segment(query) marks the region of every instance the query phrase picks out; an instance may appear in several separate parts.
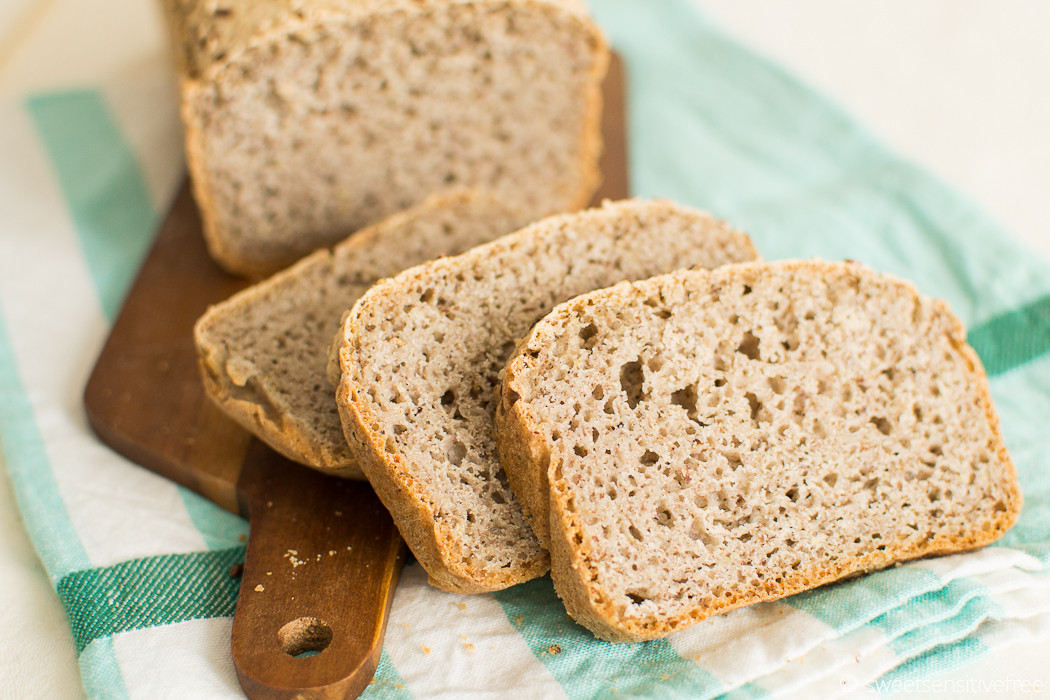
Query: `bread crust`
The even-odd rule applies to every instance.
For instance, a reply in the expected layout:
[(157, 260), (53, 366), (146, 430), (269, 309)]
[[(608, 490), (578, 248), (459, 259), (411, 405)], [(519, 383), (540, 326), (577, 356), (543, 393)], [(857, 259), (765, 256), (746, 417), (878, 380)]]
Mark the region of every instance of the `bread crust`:
[[(518, 346), (508, 365), (501, 388), (500, 417), (496, 434), (502, 451), (512, 462), (530, 473), (510, 481), (517, 497), (524, 502), (549, 505), (549, 545), (554, 584), (570, 615), (600, 638), (614, 642), (636, 642), (660, 638), (709, 617), (758, 602), (769, 601), (919, 557), (949, 554), (979, 548), (996, 540), (1015, 523), (1023, 504), (1015, 468), (1007, 451), (983, 366), (975, 352), (966, 342), (966, 329), (944, 302), (935, 302), (935, 311), (950, 320), (949, 341), (968, 366), (975, 396), (989, 424), (1005, 484), (1005, 509), (960, 539), (938, 535), (918, 546), (890, 545), (847, 561), (836, 562), (808, 571), (784, 571), (779, 582), (767, 579), (761, 587), (745, 586), (716, 599), (712, 605), (694, 607), (683, 614), (629, 618), (621, 615), (613, 601), (608, 599), (598, 581), (594, 552), (578, 513), (568, 507), (572, 494), (571, 484), (559, 475), (559, 465), (550, 461), (550, 432), (554, 426), (542, 424), (519, 397), (526, 393), (526, 377), (537, 366), (529, 348), (546, 347), (553, 339), (554, 325), (540, 322)], [(599, 297), (621, 298), (623, 306), (634, 296), (650, 294), (664, 280), (680, 275), (709, 275), (704, 270), (667, 275), (636, 283), (626, 283), (578, 297), (556, 308), (546, 319), (577, 313)], [(809, 260), (774, 263), (740, 263), (720, 268), (724, 274), (736, 274), (742, 279), (762, 274), (766, 265), (776, 265), (781, 269), (818, 276), (841, 270), (843, 264)], [(882, 278), (894, 281), (916, 302), (921, 298), (913, 284), (883, 274)], [(869, 270), (855, 265), (858, 275), (875, 275)]]

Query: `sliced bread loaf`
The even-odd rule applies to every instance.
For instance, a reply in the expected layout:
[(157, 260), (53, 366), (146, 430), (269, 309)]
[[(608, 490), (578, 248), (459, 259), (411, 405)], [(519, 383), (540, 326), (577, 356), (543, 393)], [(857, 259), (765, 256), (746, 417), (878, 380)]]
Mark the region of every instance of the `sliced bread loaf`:
[(333, 249), (317, 251), (286, 270), (210, 308), (195, 325), (195, 338), (206, 391), (226, 413), (286, 457), (341, 477), (364, 478), (346, 445), (334, 400), (335, 386), (326, 380), (326, 350), (339, 329), (342, 316), (374, 282), (410, 266), (446, 254), (457, 254), (526, 224), (526, 216), (494, 196), (471, 191), (432, 196), (422, 204), (357, 233)]
[(341, 240), (351, 232), (422, 201), (430, 193), (481, 186), (496, 191), (534, 218), (586, 206), (597, 184), (600, 141), (601, 82), (609, 58), (605, 42), (579, 0), (323, 0), (307, 3), (266, 0), (165, 0), (181, 87), (181, 107), (188, 163), (211, 254), (231, 272), (254, 275), (270, 273), (314, 249)]
[(578, 213), (553, 217), (456, 257), (429, 262), (378, 284), (361, 298), (346, 321), (339, 356), (342, 378), (336, 397), (348, 441), (360, 456), (362, 468), (435, 585), (451, 592), (494, 591), (545, 573), (549, 559), (526, 522), (496, 456), (492, 433), (498, 376), (517, 339), (556, 304), (585, 291), (686, 266), (712, 266), (756, 257), (749, 239), (703, 213), (666, 202), (625, 201)]
[(507, 366), (496, 429), (501, 451), (528, 455), (527, 468), (541, 476), (511, 482), (533, 485), (537, 493), (517, 493), (524, 500), (548, 503), (552, 576), (571, 616), (605, 640), (630, 641), (658, 638), (718, 612), (779, 597), (907, 559), (977, 547), (993, 541), (1012, 525), (1022, 505), (1016, 474), (1003, 443), (983, 369), (965, 339), (965, 329), (944, 303), (921, 297), (911, 285), (848, 263), (781, 262), (732, 265), (716, 270), (682, 272), (588, 294), (560, 306), (535, 326)]

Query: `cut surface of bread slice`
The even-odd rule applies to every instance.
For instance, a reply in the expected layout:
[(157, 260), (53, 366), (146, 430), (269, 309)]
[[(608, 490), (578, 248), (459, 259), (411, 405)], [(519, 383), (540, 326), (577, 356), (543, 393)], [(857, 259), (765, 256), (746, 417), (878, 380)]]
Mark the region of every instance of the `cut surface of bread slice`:
[(660, 637), (718, 612), (772, 599), (914, 557), (969, 549), (992, 542), (1014, 523), (1022, 503), (1015, 471), (1004, 446), (982, 367), (965, 340), (965, 329), (944, 303), (920, 296), (912, 285), (851, 263), (789, 261), (732, 265), (715, 270), (677, 273), (584, 295), (562, 305), (536, 325), (508, 365), (502, 388), (498, 435), (502, 448), (538, 456), (528, 467), (543, 474), (542, 493), (521, 496), (549, 502), (552, 576), (571, 616), (604, 639), (627, 642)]
[(326, 353), (345, 313), (374, 282), (413, 265), (447, 254), (456, 254), (514, 230), (527, 222), (525, 214), (509, 207), (494, 195), (470, 191), (433, 196), (422, 204), (357, 233), (332, 249), (318, 251), (283, 271), (210, 308), (195, 325), (195, 340), (205, 386), (210, 397), (230, 416), (276, 450), (294, 461), (343, 477), (363, 478), (343, 435), (334, 399), (335, 386), (326, 379)]
[(585, 206), (597, 185), (600, 142), (601, 82), (609, 60), (605, 41), (580, 0), (317, 0), (305, 4), (269, 0), (164, 0), (181, 87), (181, 114), (185, 127), (187, 160), (211, 255), (231, 272), (256, 276), (274, 272), (314, 249), (337, 242), (355, 230), (419, 203), (429, 194), (461, 188), (489, 188), (528, 212), (530, 219)]
[(349, 444), (360, 453), (362, 468), (434, 585), (450, 591), (475, 592), (496, 590), (539, 576), (548, 569), (548, 557), (527, 523), (497, 458), (492, 433), (498, 376), (514, 346), (534, 322), (560, 302), (586, 291), (687, 266), (713, 266), (757, 257), (748, 237), (705, 214), (667, 202), (628, 200), (573, 214), (552, 217), (467, 253), (416, 267), (377, 285), (356, 304), (345, 324), (339, 358), (342, 375), (337, 400)]

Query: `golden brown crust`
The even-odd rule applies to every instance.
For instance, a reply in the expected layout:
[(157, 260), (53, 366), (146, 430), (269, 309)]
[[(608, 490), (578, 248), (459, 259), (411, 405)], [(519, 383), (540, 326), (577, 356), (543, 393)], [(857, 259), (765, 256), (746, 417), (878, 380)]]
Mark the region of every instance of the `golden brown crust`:
[[(497, 428), (501, 458), (517, 472), (510, 480), (518, 500), (533, 504), (545, 499), (549, 510), (549, 535), (545, 542), (551, 553), (552, 579), (570, 615), (601, 638), (612, 642), (635, 642), (660, 638), (714, 615), (759, 602), (771, 601), (849, 577), (920, 557), (955, 553), (982, 547), (998, 539), (1015, 523), (1023, 504), (1016, 471), (1005, 446), (997, 413), (994, 408), (985, 371), (973, 349), (966, 342), (966, 328), (942, 301), (935, 303), (935, 311), (951, 320), (949, 334), (953, 346), (967, 362), (978, 399), (995, 439), (995, 452), (1003, 467), (1008, 492), (1004, 510), (979, 523), (965, 538), (953, 538), (939, 535), (915, 547), (891, 546), (807, 572), (785, 571), (779, 581), (765, 580), (761, 587), (728, 592), (707, 608), (698, 606), (678, 616), (631, 618), (623, 617), (615, 604), (603, 595), (587, 536), (576, 512), (567, 506), (572, 494), (568, 483), (560, 477), (558, 465), (551, 463), (548, 426), (538, 424), (527, 403), (516, 398), (525, 388), (518, 383), (533, 362), (527, 347), (543, 343), (550, 327), (539, 324), (519, 343), (508, 364), (501, 388)], [(595, 296), (624, 294), (648, 282), (625, 284), (578, 297), (554, 310), (551, 314), (571, 314)], [(784, 267), (821, 275), (839, 264), (815, 260), (787, 262)], [(760, 273), (763, 262), (732, 265), (742, 275)], [(911, 283), (899, 281), (916, 302), (921, 296)]]
[(527, 423), (525, 413), (512, 409), (519, 396), (511, 389), (516, 379), (514, 366), (508, 365), (505, 376), (497, 388), (499, 395), (496, 412), (494, 434), (499, 459), (513, 491), (529, 523), (541, 544), (546, 548), (550, 549), (549, 494), (547, 475), (550, 453), (542, 433)]

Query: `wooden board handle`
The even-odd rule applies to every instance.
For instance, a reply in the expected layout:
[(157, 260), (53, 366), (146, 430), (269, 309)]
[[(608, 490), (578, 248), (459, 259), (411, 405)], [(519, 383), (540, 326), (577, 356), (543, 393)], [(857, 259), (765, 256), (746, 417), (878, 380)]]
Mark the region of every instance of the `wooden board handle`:
[(407, 551), (389, 515), (367, 483), (331, 479), (284, 459), (255, 441), (246, 457), (239, 486), (250, 518), (250, 534), (232, 633), (233, 659), (241, 686), (249, 697), (262, 700), (301, 698), (353, 698), (362, 692), (376, 671), (393, 594)]

